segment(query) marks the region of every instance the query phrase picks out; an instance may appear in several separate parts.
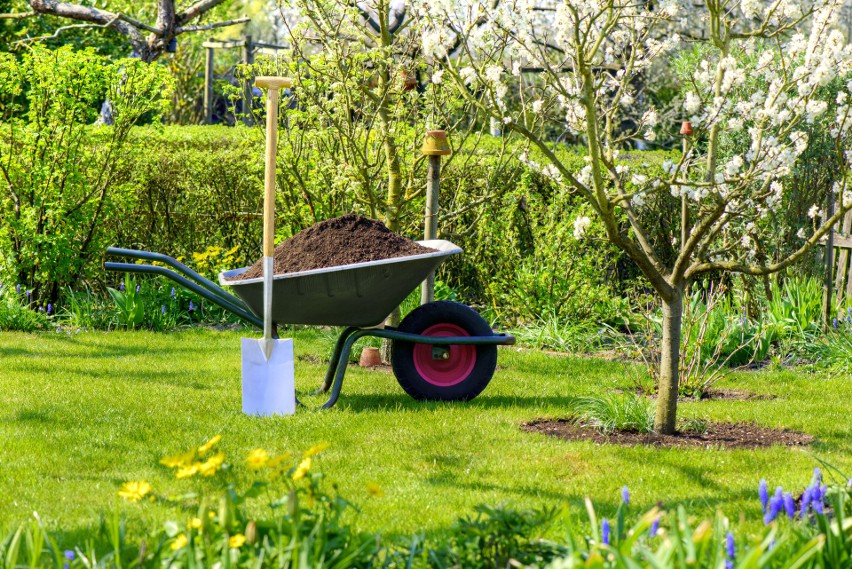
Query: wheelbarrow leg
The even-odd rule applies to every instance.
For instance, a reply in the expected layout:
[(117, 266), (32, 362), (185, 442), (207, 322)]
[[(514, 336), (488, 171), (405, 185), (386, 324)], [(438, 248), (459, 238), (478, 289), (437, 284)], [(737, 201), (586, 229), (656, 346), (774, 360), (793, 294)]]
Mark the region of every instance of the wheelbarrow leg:
[(329, 398), (321, 407), (327, 409), (334, 406), (340, 394), (346, 369), (346, 365), (353, 346), (356, 341), (362, 337), (370, 334), (370, 330), (365, 330), (354, 328), (350, 328), (341, 335), (341, 339), (345, 339), (337, 357), (336, 364), (333, 358), (329, 365), (328, 377), (331, 377), (333, 369), (333, 381), (331, 385), (331, 393)]
[[(315, 395), (325, 393), (330, 389), (335, 378), (335, 374), (339, 366), (340, 357), (345, 343), (349, 336), (358, 331), (359, 329), (355, 327), (347, 327), (340, 335), (337, 340), (332, 354), (324, 381), (321, 387), (310, 395)], [(348, 351), (347, 358), (348, 360)]]

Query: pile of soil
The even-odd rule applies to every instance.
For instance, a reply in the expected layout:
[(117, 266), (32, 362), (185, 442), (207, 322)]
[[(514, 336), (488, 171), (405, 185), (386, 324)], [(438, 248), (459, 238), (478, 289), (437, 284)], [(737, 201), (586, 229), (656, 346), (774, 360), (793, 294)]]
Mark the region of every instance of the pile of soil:
[[(343, 216), (318, 223), (279, 244), (274, 250), (274, 274), (283, 274), (427, 253), (435, 252), (389, 230), (382, 222), (351, 213)], [(238, 280), (263, 277), (262, 257), (246, 271), (230, 280)]]
[(741, 448), (766, 448), (774, 445), (791, 446), (807, 446), (815, 440), (813, 436), (792, 431), (762, 427), (752, 422), (742, 423), (709, 423), (704, 433), (686, 432), (678, 432), (674, 435), (649, 434), (626, 431), (617, 431), (607, 434), (600, 432), (597, 428), (567, 419), (548, 420), (543, 419), (522, 424), (522, 430), (545, 434), (567, 440), (589, 440), (600, 443), (609, 443), (623, 445), (648, 445), (664, 447)]

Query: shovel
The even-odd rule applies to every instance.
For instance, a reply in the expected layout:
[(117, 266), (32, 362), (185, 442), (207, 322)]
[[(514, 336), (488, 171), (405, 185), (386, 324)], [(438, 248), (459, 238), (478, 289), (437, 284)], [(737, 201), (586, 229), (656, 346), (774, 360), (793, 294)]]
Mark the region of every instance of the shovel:
[(262, 76), (255, 79), (255, 86), (267, 89), (265, 184), (263, 216), (263, 338), (259, 340), (248, 338), (242, 338), (242, 405), (244, 414), (255, 415), (294, 414), (296, 405), (294, 375), (293, 343), (291, 339), (284, 340), (273, 338), (272, 309), (272, 292), (274, 264), (274, 237), (277, 139), (279, 90), (290, 86), (290, 78)]

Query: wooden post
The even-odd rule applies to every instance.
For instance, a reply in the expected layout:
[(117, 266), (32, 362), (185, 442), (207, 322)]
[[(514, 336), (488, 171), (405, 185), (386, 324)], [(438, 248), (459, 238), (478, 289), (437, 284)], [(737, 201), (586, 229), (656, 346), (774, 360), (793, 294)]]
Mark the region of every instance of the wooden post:
[[(243, 123), (249, 126), (253, 124), (252, 104), (253, 100), (252, 91), (252, 78), (248, 76), (244, 79), (243, 102)], [(243, 57), (243, 62), (247, 67), (253, 64), (254, 60), (252, 36), (248, 35), (245, 39), (245, 43)]]
[[(205, 124), (213, 124), (213, 101), (214, 61), (214, 48), (210, 46), (206, 46), (205, 77), (204, 104), (204, 110)], [(211, 43), (214, 40), (210, 38)]]
[[(825, 243), (824, 250), (825, 269), (824, 274), (822, 315), (825, 330), (831, 329), (832, 319), (831, 311), (833, 291), (834, 248), (834, 227), (832, 226), (828, 233)], [(835, 209), (834, 196), (834, 192), (830, 191), (827, 199), (826, 216), (824, 219), (830, 219), (834, 214)]]
[[(437, 238), (440, 184), (441, 156), (451, 154), (447, 138), (446, 131), (440, 130), (428, 131), (422, 150), (422, 153), (428, 157), (426, 201), (426, 207), (424, 223), (424, 239), (429, 240)], [(427, 276), (422, 286), (421, 293), (421, 304), (426, 304), (434, 300), (434, 271)]]
[[(681, 237), (680, 246), (682, 249), (688, 238), (689, 234), (688, 204), (686, 195), (681, 194)], [(682, 147), (683, 149), (683, 155), (686, 156), (689, 149), (689, 143), (688, 138), (693, 132), (691, 122), (687, 121), (683, 121), (680, 133), (683, 137)]]

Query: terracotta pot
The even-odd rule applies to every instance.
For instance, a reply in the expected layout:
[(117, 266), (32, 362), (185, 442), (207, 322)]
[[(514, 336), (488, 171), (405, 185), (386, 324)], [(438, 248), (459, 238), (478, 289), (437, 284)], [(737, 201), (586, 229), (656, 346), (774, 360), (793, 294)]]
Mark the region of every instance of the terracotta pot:
[(684, 121), (681, 127), (680, 134), (685, 136), (689, 136), (693, 134), (693, 128), (690, 121)]
[(375, 367), (382, 364), (381, 356), (378, 348), (372, 347), (363, 348), (359, 363), (360, 367)]

